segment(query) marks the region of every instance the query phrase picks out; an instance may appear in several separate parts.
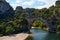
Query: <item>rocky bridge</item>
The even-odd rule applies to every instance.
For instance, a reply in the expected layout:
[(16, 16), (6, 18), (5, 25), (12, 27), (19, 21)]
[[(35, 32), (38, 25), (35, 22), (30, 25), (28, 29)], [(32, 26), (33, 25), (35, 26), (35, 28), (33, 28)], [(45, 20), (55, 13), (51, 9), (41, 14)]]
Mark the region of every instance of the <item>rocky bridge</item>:
[(55, 22), (54, 24), (55, 21), (52, 21), (57, 19), (48, 20), (44, 18), (40, 17), (34, 17), (32, 18), (26, 18), (28, 22), (28, 26), (31, 28), (34, 21), (38, 19), (42, 20), (48, 28), (48, 32), (55, 33), (56, 33), (57, 26)]

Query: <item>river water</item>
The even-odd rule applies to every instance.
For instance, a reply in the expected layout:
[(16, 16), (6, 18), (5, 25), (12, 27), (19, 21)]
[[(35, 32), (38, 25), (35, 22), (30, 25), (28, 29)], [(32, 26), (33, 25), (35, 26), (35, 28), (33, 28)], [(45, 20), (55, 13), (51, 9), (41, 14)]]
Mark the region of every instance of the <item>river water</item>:
[(43, 30), (37, 29), (32, 29), (30, 30), (33, 36), (27, 40), (60, 40), (60, 34), (50, 33), (47, 32)]

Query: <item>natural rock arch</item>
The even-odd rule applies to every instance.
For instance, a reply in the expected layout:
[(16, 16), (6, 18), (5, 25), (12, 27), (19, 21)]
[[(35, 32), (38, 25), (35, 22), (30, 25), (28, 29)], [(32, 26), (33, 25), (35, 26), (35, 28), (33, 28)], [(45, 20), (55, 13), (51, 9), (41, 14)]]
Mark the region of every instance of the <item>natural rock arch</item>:
[(52, 18), (52, 20), (47, 20), (41, 17), (36, 17), (38, 18), (26, 18), (28, 22), (29, 29), (31, 29), (33, 21), (39, 19), (43, 21), (46, 25), (48, 28), (48, 32), (55, 33), (56, 33), (57, 26), (54, 22)]
[(33, 20), (32, 25), (33, 27), (33, 23), (38, 20), (44, 23), (44, 27), (42, 28), (48, 28), (44, 21), (43, 21), (40, 19), (35, 19), (37, 20)]

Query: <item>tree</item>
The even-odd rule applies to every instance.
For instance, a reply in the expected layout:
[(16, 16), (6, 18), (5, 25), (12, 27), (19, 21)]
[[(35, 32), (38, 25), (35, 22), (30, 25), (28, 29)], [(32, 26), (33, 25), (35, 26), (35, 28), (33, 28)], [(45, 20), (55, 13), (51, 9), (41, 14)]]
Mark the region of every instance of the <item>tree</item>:
[(8, 22), (5, 26), (5, 34), (13, 34), (15, 31), (15, 27), (12, 21), (10, 22)]
[(57, 28), (56, 32), (57, 30), (57, 32), (60, 31), (60, 25), (58, 25)]
[(44, 28), (46, 26), (44, 22), (38, 19), (39, 20), (35, 20), (33, 23), (33, 27), (37, 27)]
[(12, 26), (8, 25), (10, 26), (6, 27), (6, 32), (5, 30), (6, 34), (13, 34), (15, 30)]
[(5, 28), (4, 25), (5, 27), (5, 22), (0, 22), (0, 35), (3, 35), (5, 31), (4, 32)]

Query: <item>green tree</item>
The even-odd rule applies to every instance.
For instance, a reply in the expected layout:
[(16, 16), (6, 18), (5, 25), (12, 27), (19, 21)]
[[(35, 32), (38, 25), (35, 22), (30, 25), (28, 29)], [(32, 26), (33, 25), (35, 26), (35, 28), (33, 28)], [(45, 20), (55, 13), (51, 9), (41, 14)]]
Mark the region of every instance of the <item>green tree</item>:
[(38, 27), (42, 28), (46, 26), (44, 22), (40, 20), (37, 20), (33, 22), (33, 27)]
[(57, 32), (60, 31), (60, 25), (58, 25), (57, 28)]
[(13, 34), (15, 31), (15, 27), (12, 21), (11, 21), (7, 23), (6, 22), (5, 29), (5, 34)]
[(5, 22), (0, 22), (0, 35), (3, 35), (4, 33), (5, 26), (4, 28), (5, 25)]

